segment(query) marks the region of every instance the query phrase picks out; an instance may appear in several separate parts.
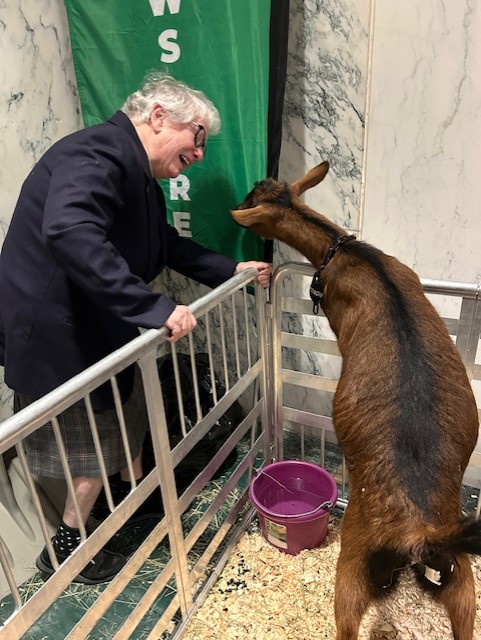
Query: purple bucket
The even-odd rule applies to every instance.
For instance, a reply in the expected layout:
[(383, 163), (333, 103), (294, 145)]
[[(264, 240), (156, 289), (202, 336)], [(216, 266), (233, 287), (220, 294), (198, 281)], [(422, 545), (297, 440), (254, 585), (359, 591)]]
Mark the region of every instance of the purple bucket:
[(265, 539), (274, 546), (287, 553), (295, 555), (304, 549), (311, 549), (320, 546), (327, 536), (330, 509), (336, 504), (338, 492), (335, 480), (327, 471), (318, 465), (302, 461), (288, 460), (270, 464), (260, 469), (249, 485), (249, 497), (258, 514), (262, 533)]

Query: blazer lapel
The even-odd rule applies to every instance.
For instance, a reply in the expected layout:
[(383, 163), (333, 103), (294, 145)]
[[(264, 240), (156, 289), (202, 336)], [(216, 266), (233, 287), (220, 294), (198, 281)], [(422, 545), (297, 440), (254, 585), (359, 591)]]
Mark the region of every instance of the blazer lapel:
[(165, 265), (165, 259), (167, 252), (165, 232), (166, 218), (166, 206), (162, 191), (153, 178), (150, 178), (146, 187), (146, 195), (148, 199), (148, 208), (147, 212), (148, 220), (149, 239), (148, 272), (148, 281), (152, 280), (158, 275)]
[(127, 132), (131, 139), (138, 158), (143, 168), (145, 175), (145, 196), (148, 237), (146, 243), (147, 250), (145, 279), (148, 283), (155, 278), (165, 265), (166, 245), (165, 231), (166, 219), (166, 206), (163, 194), (152, 175), (147, 154), (131, 121), (123, 112), (117, 111), (108, 121), (120, 127)]

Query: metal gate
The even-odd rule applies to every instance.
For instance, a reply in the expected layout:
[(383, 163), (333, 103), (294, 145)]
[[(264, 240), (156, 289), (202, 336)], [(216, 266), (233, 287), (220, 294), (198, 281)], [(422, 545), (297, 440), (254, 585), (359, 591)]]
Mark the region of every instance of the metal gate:
[[(105, 637), (106, 631), (96, 627), (118, 600), (135, 600), (127, 616), (112, 621), (107, 637), (130, 638), (142, 627), (138, 637), (152, 638), (171, 637), (175, 626), (187, 619), (195, 598), (199, 599), (215, 572), (228, 556), (228, 550), (251, 516), (246, 491), (253, 469), (264, 462), (263, 452), (266, 448), (263, 363), (265, 342), (258, 335), (264, 331), (263, 313), (265, 293), (258, 287), (247, 286), (258, 272), (250, 268), (190, 305), (198, 321), (197, 330), (173, 346), (165, 340), (166, 330), (151, 330), (2, 423), (0, 427), (0, 450), (2, 454), (16, 448), (24, 477), (34, 504), (34, 512), (54, 565), (56, 560), (50, 540), (51, 531), (35, 478), (30, 473), (22, 444), (23, 438), (50, 421), (54, 428), (68, 488), (72, 492), (72, 479), (59, 428), (58, 415), (79, 400), (85, 403), (100, 465), (103, 457), (90, 400), (91, 391), (110, 380), (114, 396), (133, 490), (119, 505), (113, 504), (108, 477), (103, 470), (102, 478), (111, 513), (89, 536), (85, 527), (81, 528), (82, 543), (46, 582), (17, 584), (12, 556), (2, 534), (0, 560), (5, 578), (0, 611), (2, 617), (1, 638), (65, 637), (78, 639)], [(124, 569), (103, 589), (83, 605), (67, 631), (55, 631), (55, 615), (48, 614), (48, 608), (55, 603), (66, 602), (72, 580), (101, 548), (113, 540), (137, 508), (159, 486), (165, 515), (133, 550)], [(138, 365), (142, 376), (156, 466), (140, 484), (136, 485), (116, 376), (134, 362)], [(188, 430), (182, 420), (182, 438), (173, 446), (169, 437), (157, 364), (159, 354), (171, 350), (176, 380), (176, 394), (181, 415), (187, 410), (182, 401), (186, 391), (179, 380), (179, 352), (190, 359), (196, 418)], [(242, 419), (189, 486), (178, 493), (175, 476), (176, 469), (195, 446), (203, 440), (235, 401), (242, 407)], [(201, 405), (196, 362), (199, 352), (206, 354), (211, 381), (221, 380), (222, 396), (216, 384), (212, 384), (212, 401), (208, 411)], [(214, 477), (233, 450), (237, 453), (234, 464), (219, 482)], [(154, 607), (157, 613), (149, 629), (145, 631), (145, 616)], [(199, 497), (208, 486), (209, 499), (199, 506)], [(136, 586), (135, 596), (127, 590), (134, 581)], [(93, 591), (82, 586), (82, 598)]]

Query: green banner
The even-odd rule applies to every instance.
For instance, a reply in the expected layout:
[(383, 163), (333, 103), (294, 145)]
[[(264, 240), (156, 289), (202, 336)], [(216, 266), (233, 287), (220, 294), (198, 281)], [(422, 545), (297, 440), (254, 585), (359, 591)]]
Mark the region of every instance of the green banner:
[(67, 9), (73, 56), (84, 122), (86, 126), (104, 121), (121, 106), (128, 95), (139, 87), (147, 71), (154, 69), (164, 70), (205, 93), (219, 109), (222, 121), (221, 133), (210, 138), (205, 159), (175, 179), (162, 181), (171, 221), (183, 236), (192, 237), (201, 244), (238, 260), (263, 258), (263, 241), (249, 231), (239, 228), (231, 219), (229, 210), (239, 203), (257, 180), (264, 178), (267, 172), (267, 144), (269, 97), (269, 57), (271, 0), (83, 0), (65, 0)]

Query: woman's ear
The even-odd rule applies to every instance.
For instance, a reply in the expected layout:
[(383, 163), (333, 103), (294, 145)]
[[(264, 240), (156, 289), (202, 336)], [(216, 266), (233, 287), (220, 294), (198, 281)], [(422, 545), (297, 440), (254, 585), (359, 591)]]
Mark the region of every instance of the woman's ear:
[(155, 104), (151, 111), (150, 118), (150, 122), (153, 129), (155, 133), (159, 132), (162, 128), (163, 122), (165, 115), (165, 110), (160, 104)]

